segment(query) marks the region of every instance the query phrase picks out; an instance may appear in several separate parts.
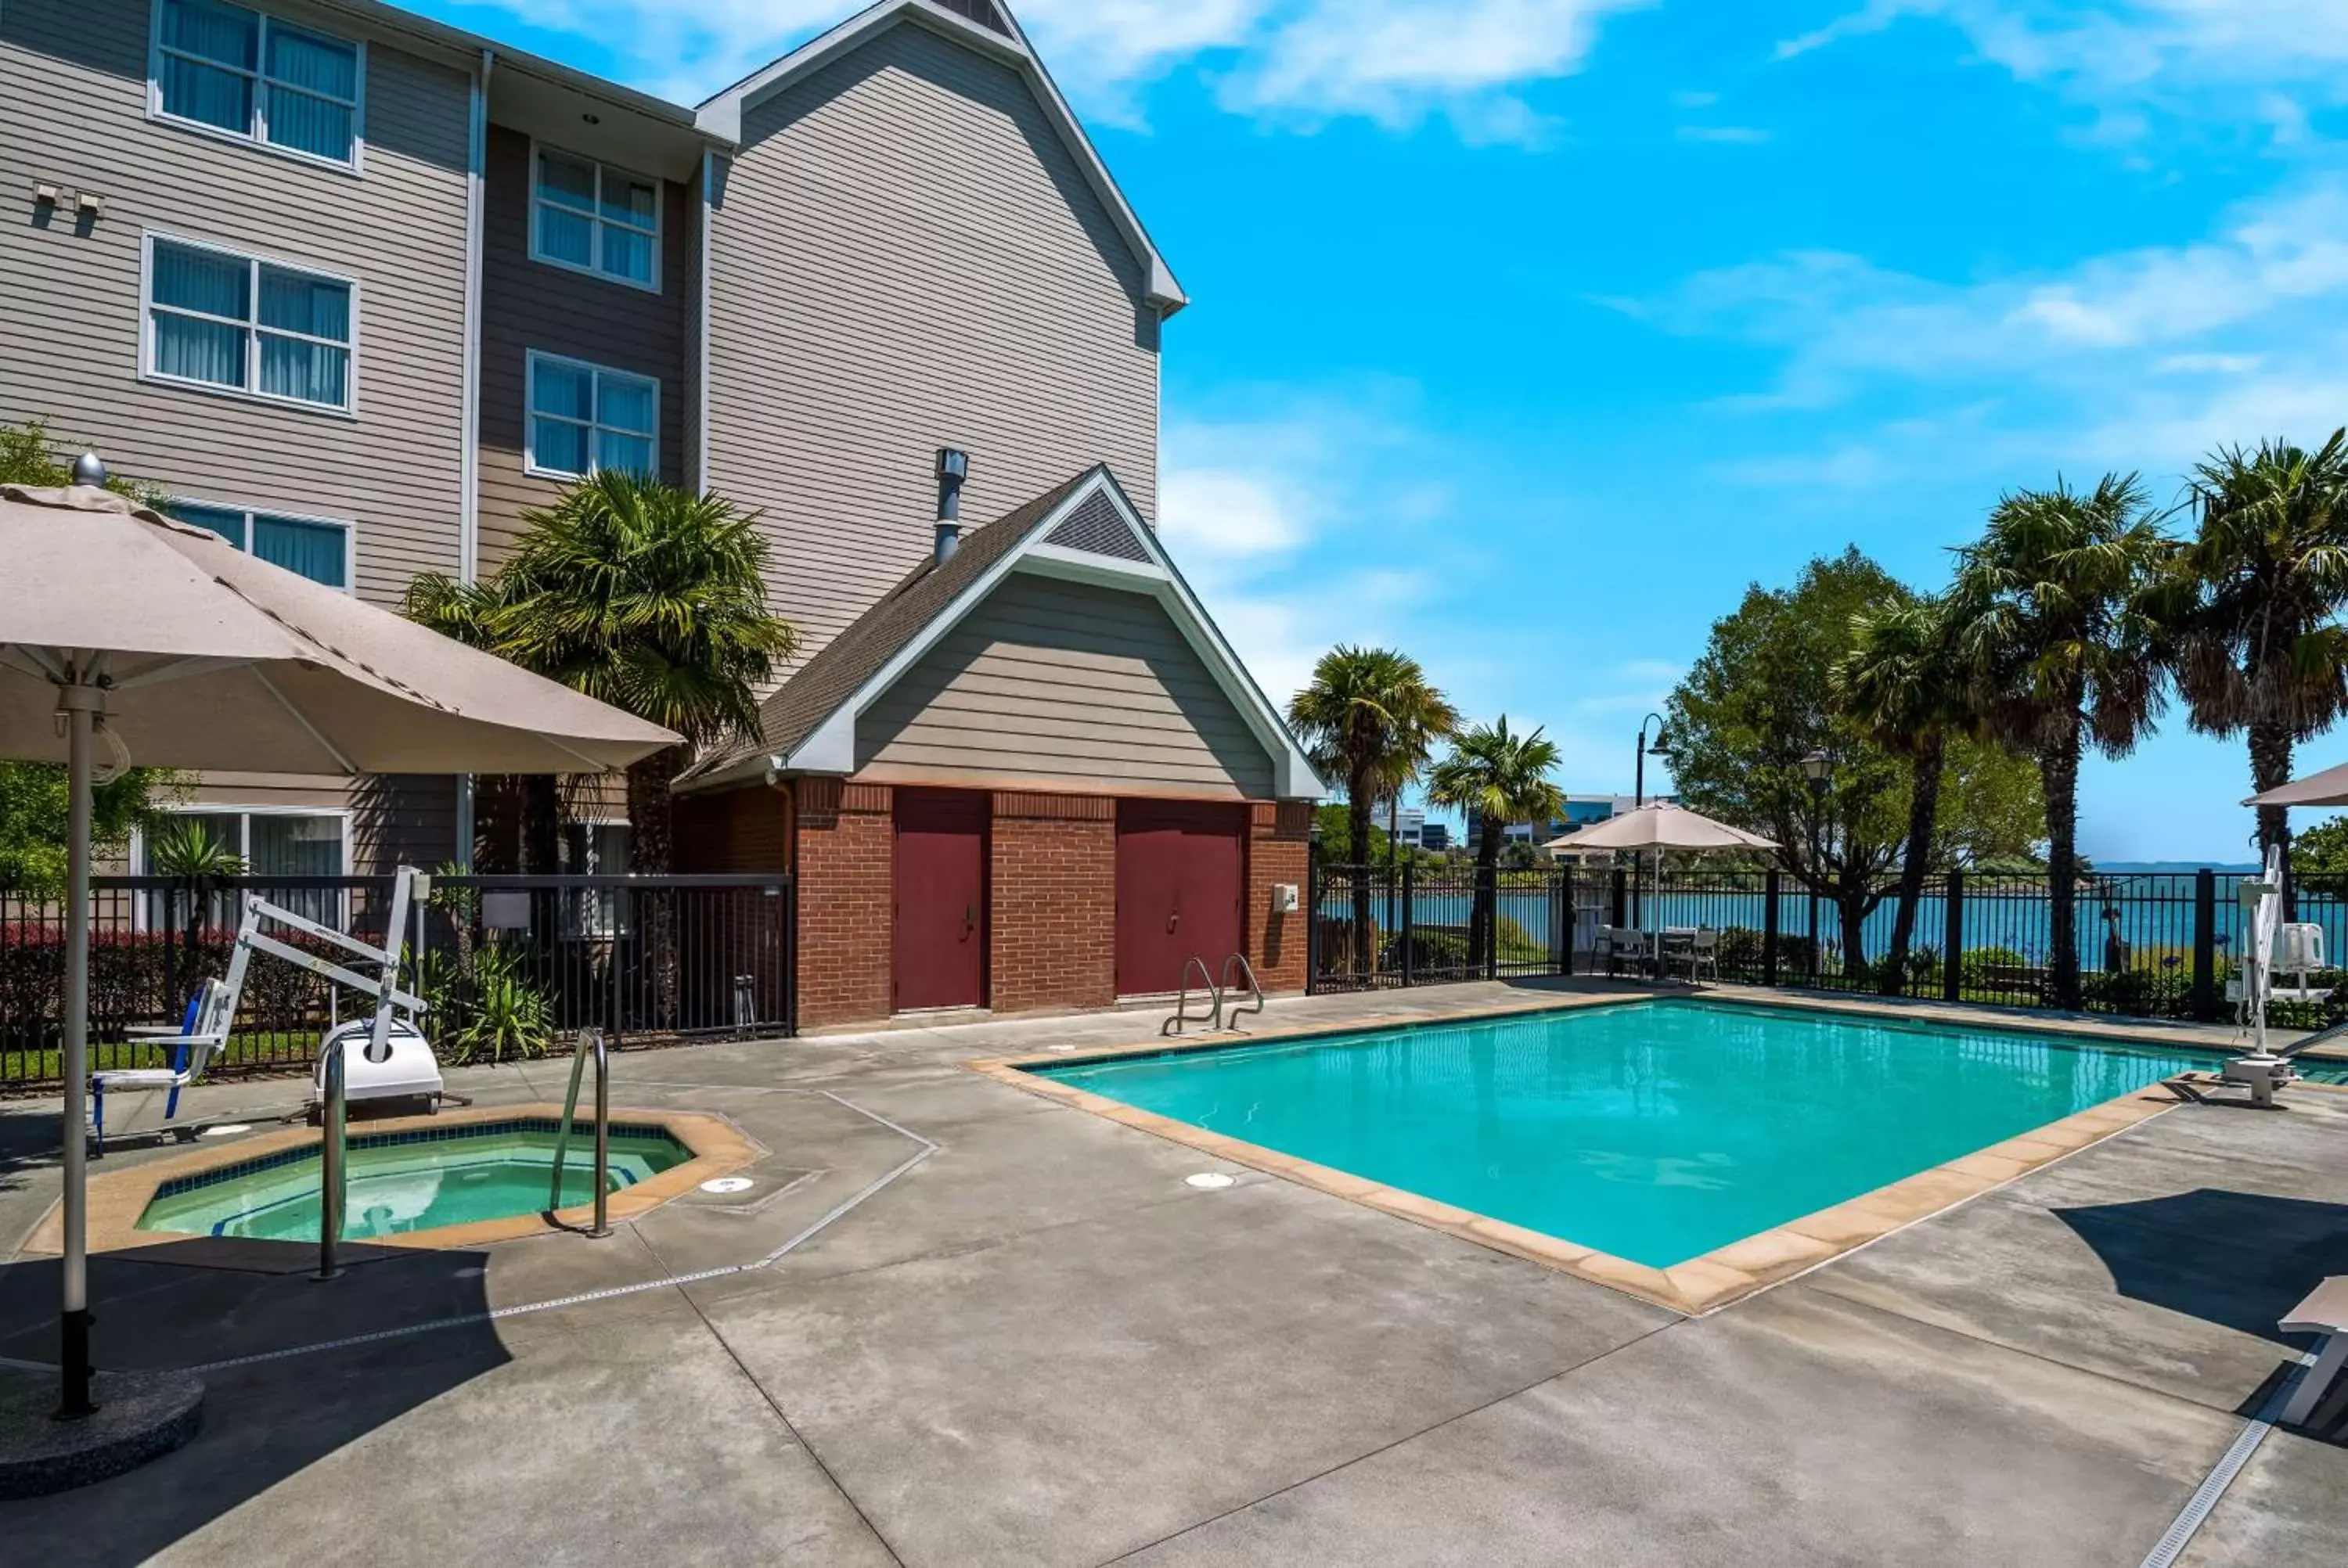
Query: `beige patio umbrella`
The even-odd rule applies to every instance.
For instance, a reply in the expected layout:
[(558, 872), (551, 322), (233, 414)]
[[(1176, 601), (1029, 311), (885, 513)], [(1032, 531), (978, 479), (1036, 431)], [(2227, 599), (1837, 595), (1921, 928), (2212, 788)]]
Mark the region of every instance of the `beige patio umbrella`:
[[(173, 522), (88, 483), (57, 490), (0, 486), (0, 758), (67, 763), (70, 801), (63, 1043), (64, 1109), (63, 1286), (64, 1416), (88, 1412), (85, 1189), (90, 797), (96, 742), (105, 741), (115, 764), (285, 773), (565, 773), (614, 770), (675, 741), (671, 733), (243, 552), (211, 532)], [(77, 479), (103, 478), (94, 457), (76, 464)]]
[(2348, 804), (2348, 764), (2343, 764), (2289, 783), (2245, 800), (2244, 805), (2325, 806)]
[(1746, 849), (1775, 850), (1776, 843), (1667, 802), (1657, 802), (1582, 828), (1562, 842), (1576, 849), (1654, 850), (1659, 889), (1662, 854), (1667, 850), (1694, 851)]

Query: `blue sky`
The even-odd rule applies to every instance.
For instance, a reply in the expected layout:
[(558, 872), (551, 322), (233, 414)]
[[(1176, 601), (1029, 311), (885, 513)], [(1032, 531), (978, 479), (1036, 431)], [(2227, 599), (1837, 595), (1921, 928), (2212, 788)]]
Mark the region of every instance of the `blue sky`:
[[(2209, 446), (2275, 435), (2316, 441), (2348, 416), (2348, 5), (2342, 0), (1013, 0), (1017, 13), (1195, 301), (1165, 337), (1165, 533), (1270, 691), (1284, 694), (1332, 641), (1388, 641), (1416, 654), (1469, 714), (1545, 724), (1565, 747), (1570, 789), (1628, 789), (1632, 734), (1749, 582), (1785, 583), (1808, 556), (1855, 542), (1912, 582), (1933, 585), (2003, 488), (2140, 468), (2164, 502)], [(848, 0), (515, 0), (463, 5), (421, 7), (516, 44), (690, 102), (848, 12)], [(2243, 857), (2246, 764), (2240, 745), (2191, 736), (2175, 714), (2131, 761), (2094, 766), (2083, 785), (2084, 846), (2103, 859)], [(2347, 733), (2306, 748), (2307, 767), (2348, 759)]]

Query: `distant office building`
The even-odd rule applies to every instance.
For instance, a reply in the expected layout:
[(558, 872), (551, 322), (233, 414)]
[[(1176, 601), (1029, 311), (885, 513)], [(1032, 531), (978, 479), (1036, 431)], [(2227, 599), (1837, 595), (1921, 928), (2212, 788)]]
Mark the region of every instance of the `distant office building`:
[(1447, 828), (1444, 823), (1422, 823), (1417, 842), (1418, 846), (1430, 852), (1440, 853), (1449, 848)]

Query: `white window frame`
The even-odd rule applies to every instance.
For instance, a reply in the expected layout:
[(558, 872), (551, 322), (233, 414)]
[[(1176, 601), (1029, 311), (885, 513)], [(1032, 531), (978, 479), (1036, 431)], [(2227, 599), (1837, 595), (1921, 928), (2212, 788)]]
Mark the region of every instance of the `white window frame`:
[[(526, 352), (525, 397), (523, 442), (525, 472), (530, 476), (567, 481), (583, 478), (597, 471), (595, 432), (608, 428), (628, 436), (645, 435), (651, 445), (649, 474), (656, 479), (660, 473), (661, 377), (534, 349)], [(535, 384), (541, 364), (549, 364), (588, 372), (593, 376), (614, 375), (648, 384), (652, 390), (651, 429), (647, 432), (626, 431), (592, 420), (583, 422), (557, 415), (542, 415), (570, 425), (582, 425), (588, 430), (589, 467), (581, 474), (541, 465), (536, 451), (536, 422), (541, 416), (535, 407)], [(600, 388), (593, 388), (592, 402), (600, 410)]]
[[(333, 875), (348, 877), (355, 875), (354, 831), (355, 813), (354, 808), (315, 805), (205, 802), (176, 802), (160, 807), (162, 815), (170, 816), (234, 816), (239, 820), (235, 852), (250, 869), (252, 847), (252, 819), (256, 816), (295, 816), (333, 817), (340, 820), (341, 869)], [(134, 875), (146, 876), (147, 837), (145, 828), (134, 828), (129, 848)], [(152, 929), (151, 897), (140, 894), (133, 898), (134, 930)], [(347, 927), (347, 892), (335, 894), (337, 910), (333, 924)]]
[[(654, 294), (663, 292), (663, 244), (665, 223), (665, 182), (662, 179), (534, 138), (530, 139), (526, 194), (529, 204), (529, 256), (533, 261)], [(541, 243), (541, 215), (543, 200), (538, 190), (540, 160), (545, 151), (592, 166), (596, 175), (596, 205), (592, 219), (593, 235), (589, 263), (585, 265), (546, 253)], [(648, 282), (604, 270), (602, 266), (603, 224), (609, 220), (602, 212), (602, 188), (607, 173), (652, 183), (654, 190), (654, 222), (650, 231), (652, 275)]]
[[(158, 230), (142, 230), (139, 292), (139, 381), (342, 419), (355, 419), (359, 414), (363, 289), (357, 278), (310, 263)], [(239, 321), (172, 306), (160, 307), (172, 314), (237, 326), (246, 332), (247, 386), (236, 387), (162, 373), (155, 368), (154, 251), (158, 242), (214, 253), (248, 264), (250, 320)], [(260, 269), (264, 266), (348, 288), (351, 332), (347, 343), (260, 324)], [(344, 349), (347, 354), (346, 402), (339, 406), (259, 391), (261, 340), (263, 333)]]
[[(312, 166), (361, 178), (365, 175), (366, 82), (368, 75), (368, 48), (366, 39), (346, 36), (305, 23), (289, 20), (242, 0), (219, 0), (219, 4), (254, 14), (261, 22), (259, 67), (252, 72), (170, 48), (164, 44), (164, 0), (150, 3), (150, 43), (147, 94), (149, 120)], [(355, 48), (355, 97), (352, 103), (352, 152), (349, 160), (338, 160), (268, 140), (265, 132), (268, 32), (276, 26)], [(162, 64), (167, 56), (185, 57), (215, 69), (246, 77), (254, 83), (252, 127), (242, 133), (204, 121), (168, 112), (163, 108)], [(326, 96), (288, 83), (277, 83), (291, 90), (323, 98)]]
[(194, 495), (173, 493), (170, 502), (217, 511), (238, 513), (242, 518), (244, 536), (241, 541), (233, 541), (242, 552), (252, 554), (252, 532), (255, 518), (264, 518), (307, 525), (339, 528), (344, 534), (345, 582), (339, 590), (356, 596), (356, 524), (352, 519), (301, 513), (270, 506), (216, 500)]

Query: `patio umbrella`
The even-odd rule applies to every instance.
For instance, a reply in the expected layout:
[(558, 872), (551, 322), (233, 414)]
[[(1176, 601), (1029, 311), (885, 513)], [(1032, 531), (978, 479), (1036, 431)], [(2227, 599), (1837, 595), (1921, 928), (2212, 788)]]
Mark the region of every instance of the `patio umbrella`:
[[(572, 773), (617, 769), (676, 740), (669, 732), (245, 553), (211, 532), (174, 522), (92, 485), (57, 490), (0, 486), (0, 758), (67, 763), (69, 773), (68, 879), (62, 1067), (65, 1082), (62, 1318), (66, 1416), (88, 1413), (84, 1120), (88, 1070), (88, 921), (94, 742), (103, 737), (117, 764), (285, 773)], [(94, 459), (83, 459), (77, 477), (103, 477)]]
[(2242, 803), (2247, 805), (2319, 806), (2348, 804), (2348, 763), (2288, 783), (2272, 790), (2250, 797)]
[(1666, 850), (1695, 851), (1745, 849), (1775, 850), (1776, 843), (1667, 802), (1658, 802), (1584, 827), (1570, 836), (1570, 847), (1655, 852), (1659, 888), (1662, 854)]

